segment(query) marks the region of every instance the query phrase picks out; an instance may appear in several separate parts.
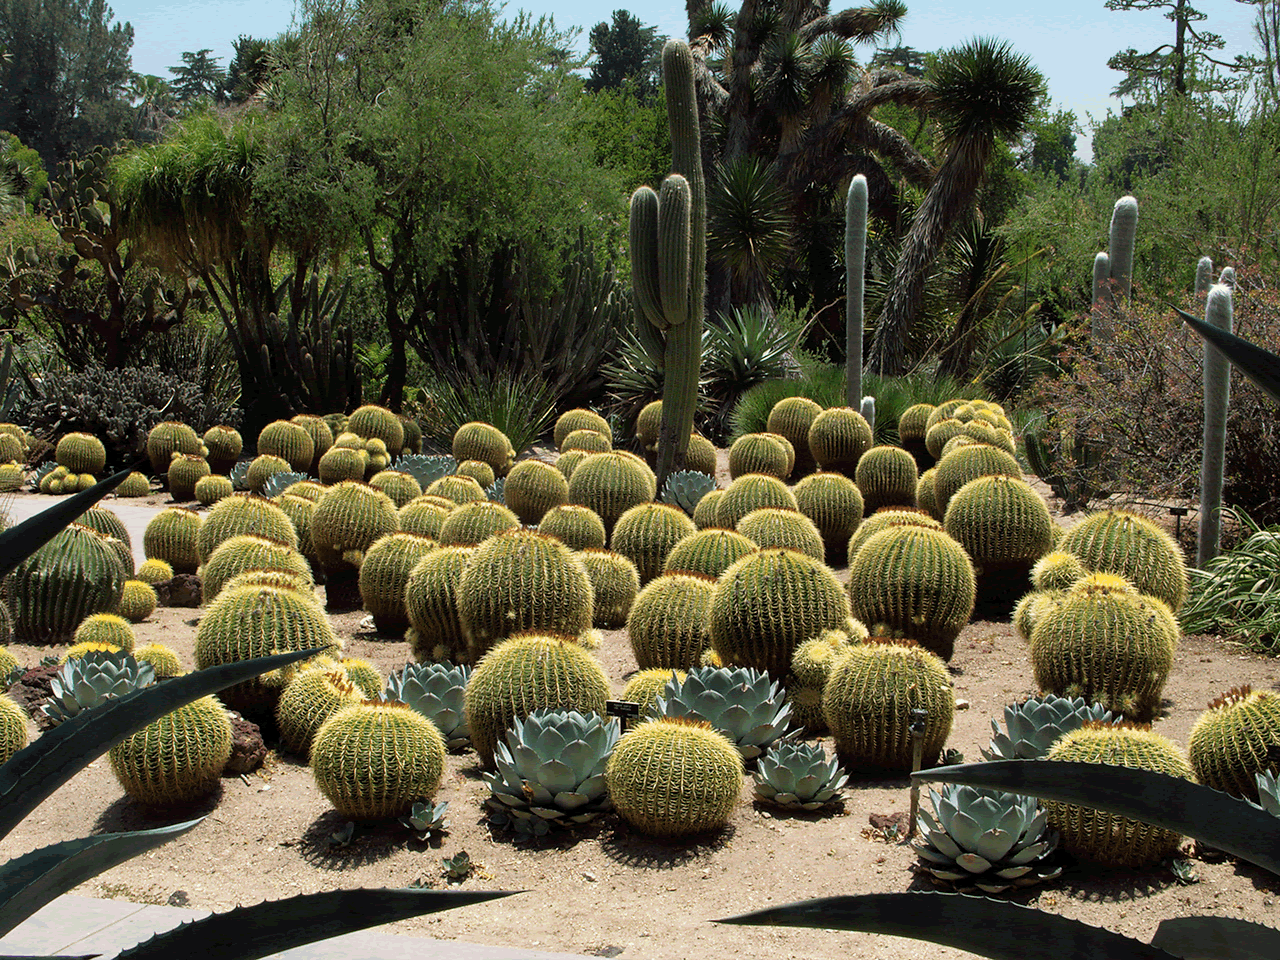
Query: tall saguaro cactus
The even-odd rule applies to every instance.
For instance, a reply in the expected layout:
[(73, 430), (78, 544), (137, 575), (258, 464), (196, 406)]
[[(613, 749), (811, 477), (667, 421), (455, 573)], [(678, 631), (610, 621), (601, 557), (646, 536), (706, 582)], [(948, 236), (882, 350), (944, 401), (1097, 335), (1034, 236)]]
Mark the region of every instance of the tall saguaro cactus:
[(1194, 295), (1198, 299), (1206, 297), (1212, 282), (1213, 263), (1211, 258), (1207, 256), (1202, 256), (1197, 264), (1195, 279)]
[(1131, 196), (1123, 196), (1115, 203), (1110, 224), (1109, 258), (1110, 264), (1110, 276), (1115, 292), (1127, 300), (1131, 298), (1132, 279), (1138, 210), (1137, 199)]
[(865, 265), (868, 201), (868, 191), (866, 177), (859, 173), (851, 179), (847, 194), (845, 209), (846, 316), (846, 372), (847, 380), (846, 405), (856, 409), (862, 400), (862, 386), (864, 321)]
[(692, 430), (700, 375), (706, 263), (706, 191), (702, 165), (693, 58), (686, 43), (672, 39), (663, 48), (663, 73), (672, 146), (672, 172), (657, 191), (643, 185), (632, 194), (630, 212), (630, 246), (636, 302), (643, 317), (665, 335), (663, 404), (658, 444), (657, 475), (659, 488), (671, 472), (682, 465)]
[[(1196, 565), (1202, 569), (1219, 551), (1227, 417), (1230, 387), (1230, 363), (1216, 347), (1205, 343), (1203, 355), (1203, 377), (1204, 417), (1200, 507)], [(1230, 333), (1233, 323), (1233, 300), (1230, 286), (1219, 283), (1210, 288), (1206, 299), (1205, 322)]]

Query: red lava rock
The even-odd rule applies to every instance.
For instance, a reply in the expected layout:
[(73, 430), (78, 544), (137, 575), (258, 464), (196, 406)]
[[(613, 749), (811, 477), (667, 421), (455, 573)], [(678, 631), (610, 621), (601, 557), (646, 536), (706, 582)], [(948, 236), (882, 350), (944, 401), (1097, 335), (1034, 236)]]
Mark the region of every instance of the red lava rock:
[(261, 766), (266, 756), (267, 750), (258, 725), (233, 712), (231, 716), (233, 739), (231, 756), (224, 769), (224, 776), (235, 776), (252, 772)]
[(51, 680), (59, 672), (60, 666), (55, 664), (47, 664), (34, 667), (26, 671), (21, 678), (9, 688), (8, 695), (24, 709), (42, 731), (50, 729), (55, 725), (40, 711), (41, 707), (51, 694)]
[(198, 576), (191, 574), (177, 574), (170, 580), (158, 582), (154, 586), (159, 606), (170, 607), (200, 607), (202, 600), (202, 585)]

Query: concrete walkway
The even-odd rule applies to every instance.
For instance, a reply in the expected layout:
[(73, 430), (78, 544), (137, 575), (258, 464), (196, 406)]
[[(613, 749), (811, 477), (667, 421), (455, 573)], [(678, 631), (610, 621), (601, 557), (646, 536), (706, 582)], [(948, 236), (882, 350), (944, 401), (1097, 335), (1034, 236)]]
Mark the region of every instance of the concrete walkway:
[[(131, 503), (126, 499), (109, 498), (100, 502), (101, 506), (111, 509), (123, 522), (130, 536), (136, 567), (146, 560), (143, 548), (143, 536), (146, 527), (153, 517), (166, 507)], [(61, 502), (63, 498), (43, 495), (13, 497), (9, 504), (10, 523), (15, 524)]]
[[(52, 902), (0, 940), (0, 954), (51, 955), (75, 956), (96, 954), (107, 960), (122, 950), (187, 921), (207, 916), (210, 912), (65, 895)], [(578, 955), (479, 945), (450, 940), (437, 940), (380, 933), (375, 929), (352, 933), (271, 955), (279, 960), (586, 960)]]

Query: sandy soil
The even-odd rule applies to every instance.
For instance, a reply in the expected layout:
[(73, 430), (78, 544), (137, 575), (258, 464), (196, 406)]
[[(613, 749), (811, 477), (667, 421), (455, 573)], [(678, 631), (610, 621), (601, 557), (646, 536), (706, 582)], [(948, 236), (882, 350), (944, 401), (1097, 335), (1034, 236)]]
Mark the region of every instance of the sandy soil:
[[(220, 794), (195, 810), (146, 811), (124, 796), (104, 756), (71, 781), (0, 844), (0, 856), (11, 857), (56, 840), (93, 833), (160, 825), (207, 813), (207, 819), (189, 835), (96, 877), (76, 891), (85, 895), (216, 908), (338, 887), (443, 884), (441, 859), (465, 850), (479, 866), (466, 888), (524, 890), (520, 896), (394, 925), (393, 932), (583, 954), (676, 960), (699, 955), (756, 960), (821, 956), (943, 958), (971, 956), (949, 948), (860, 934), (715, 925), (713, 919), (814, 896), (930, 889), (911, 869), (916, 857), (909, 845), (886, 841), (871, 828), (870, 816), (904, 812), (910, 804), (907, 779), (858, 781), (847, 790), (844, 808), (826, 815), (786, 815), (752, 803), (750, 778), (728, 828), (693, 844), (657, 843), (631, 833), (615, 815), (537, 843), (519, 843), (486, 823), (483, 801), (487, 793), (472, 752), (450, 756), (438, 798), (449, 801), (450, 830), (437, 845), (420, 844), (398, 825), (361, 827), (350, 845), (335, 849), (328, 838), (344, 824), (317, 790), (302, 759), (272, 752), (264, 769), (244, 777), (224, 778)], [(1070, 864), (1057, 882), (1021, 893), (1017, 901), (1146, 940), (1163, 918), (1210, 913), (1275, 924), (1280, 880), (1254, 867), (1221, 857), (1200, 858), (1187, 843), (1200, 882), (1181, 886), (1168, 870), (1108, 873)], [(1025, 645), (1007, 623), (976, 622), (961, 634), (952, 663), (956, 696), (967, 705), (958, 712), (949, 745), (975, 761), (990, 737), (989, 721), (1008, 703), (1035, 692)], [(1181, 643), (1156, 730), (1182, 744), (1206, 702), (1234, 685), (1279, 690), (1280, 663), (1246, 654), (1211, 637), (1186, 637)], [(360, 613), (332, 618), (348, 655), (368, 658), (385, 674), (401, 667), (409, 655), (404, 642), (381, 639), (362, 627)], [(139, 640), (169, 643), (190, 665), (198, 610), (169, 608), (137, 627)], [(635, 665), (625, 631), (610, 631), (598, 653), (618, 693)], [(27, 665), (64, 648), (14, 647), (13, 652)]]

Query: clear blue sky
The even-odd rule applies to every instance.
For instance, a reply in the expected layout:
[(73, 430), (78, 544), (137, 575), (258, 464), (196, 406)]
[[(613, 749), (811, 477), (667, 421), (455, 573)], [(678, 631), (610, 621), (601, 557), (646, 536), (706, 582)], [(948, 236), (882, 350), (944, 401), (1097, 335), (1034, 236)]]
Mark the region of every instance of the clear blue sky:
[[(1009, 40), (1016, 50), (1029, 56), (1048, 79), (1050, 95), (1058, 106), (1074, 111), (1083, 123), (1089, 114), (1100, 120), (1119, 104), (1108, 95), (1121, 76), (1105, 66), (1109, 56), (1131, 46), (1144, 52), (1172, 39), (1172, 24), (1157, 11), (1111, 12), (1101, 0), (1062, 0), (1041, 4), (1035, 0), (907, 0), (908, 14), (901, 31), (901, 42), (925, 52), (947, 47), (977, 35), (993, 35)], [(209, 0), (181, 3), (158, 0), (118, 0), (111, 4), (117, 20), (131, 22), (134, 29), (133, 63), (135, 71), (170, 78), (167, 68), (181, 63), (181, 53), (210, 47), (225, 67), (232, 53), (232, 41), (242, 34), (268, 38), (287, 29), (293, 16), (294, 0)], [(594, 23), (609, 19), (613, 8), (625, 9), (663, 34), (683, 35), (686, 25), (684, 4), (662, 0), (618, 0), (604, 5), (578, 0), (529, 0), (507, 4), (510, 11), (522, 8), (536, 14), (550, 14), (560, 27), (582, 27), (577, 46), (585, 52), (587, 32)], [(1203, 26), (1227, 39), (1226, 56), (1255, 49), (1251, 28), (1255, 7), (1233, 0), (1196, 0), (1194, 5), (1210, 17)], [(857, 0), (843, 5), (833, 1), (833, 11), (862, 4)]]

